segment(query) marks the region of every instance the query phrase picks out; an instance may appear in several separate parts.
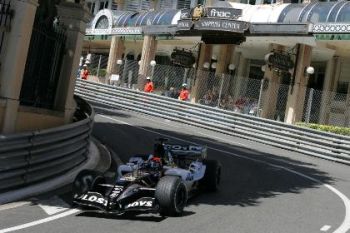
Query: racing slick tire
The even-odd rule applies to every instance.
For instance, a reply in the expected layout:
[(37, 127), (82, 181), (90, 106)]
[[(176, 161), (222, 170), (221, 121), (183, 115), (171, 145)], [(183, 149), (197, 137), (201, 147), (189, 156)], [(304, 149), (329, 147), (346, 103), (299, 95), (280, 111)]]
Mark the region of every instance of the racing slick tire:
[(212, 192), (217, 191), (218, 188), (220, 183), (221, 175), (221, 165), (218, 161), (214, 160), (205, 160), (202, 162), (206, 165), (206, 169), (205, 174), (202, 180), (200, 180), (200, 186), (203, 191)]
[(73, 190), (73, 195), (80, 195), (90, 190), (94, 187), (96, 187), (96, 181), (100, 182), (101, 178), (103, 178), (102, 173), (92, 170), (86, 169), (81, 171), (80, 171), (76, 177), (73, 183), (72, 192)]
[(187, 190), (185, 185), (182, 181), (180, 177), (174, 176), (165, 176), (160, 179), (156, 187), (155, 197), (159, 204), (159, 211), (162, 216), (178, 216), (182, 214), (183, 210), (187, 203), (188, 195)]

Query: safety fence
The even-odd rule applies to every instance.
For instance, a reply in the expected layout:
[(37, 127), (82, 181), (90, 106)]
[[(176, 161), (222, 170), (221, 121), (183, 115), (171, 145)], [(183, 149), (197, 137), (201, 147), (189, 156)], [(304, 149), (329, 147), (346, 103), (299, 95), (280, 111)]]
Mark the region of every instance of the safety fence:
[(254, 116), (240, 114), (215, 107), (215, 108), (208, 106), (192, 103), (150, 93), (88, 81), (78, 80), (75, 93), (94, 103), (104, 104), (113, 107), (121, 108), (171, 120), (199, 127), (226, 134), (243, 138), (286, 149), (303, 153), (309, 155), (344, 163), (350, 165), (350, 137), (333, 134), (287, 124)]
[[(279, 83), (276, 78), (272, 81), (264, 80), (262, 70), (251, 67), (250, 76), (240, 76), (237, 71), (232, 70), (226, 73), (218, 74), (212, 69), (203, 69), (187, 68), (171, 65), (163, 65), (157, 64), (149, 67), (147, 75), (152, 79), (155, 89), (153, 93), (174, 98), (178, 97), (183, 83), (186, 83), (189, 90), (191, 100), (201, 104), (214, 107), (245, 114), (257, 116), (278, 121), (284, 121), (286, 117), (287, 104), (291, 89), (290, 78), (285, 80), (282, 76)], [(302, 107), (302, 113), (300, 122), (313, 123), (346, 127), (350, 127), (350, 95), (346, 92), (339, 93), (308, 88), (304, 86), (299, 88), (305, 93), (305, 97), (299, 103)], [(124, 60), (119, 62), (116, 74), (106, 78), (95, 79), (102, 83), (110, 84), (116, 86), (138, 89), (138, 77), (139, 65), (137, 61), (131, 60)], [(92, 66), (96, 66), (96, 61)]]
[(88, 103), (79, 97), (76, 97), (77, 107), (74, 117), (74, 122), (63, 126), (44, 130), (39, 130), (32, 132), (22, 133), (10, 135), (0, 135), (0, 193), (16, 188), (21, 187), (61, 175), (86, 161), (88, 153), (90, 135), (93, 125), (94, 111)]

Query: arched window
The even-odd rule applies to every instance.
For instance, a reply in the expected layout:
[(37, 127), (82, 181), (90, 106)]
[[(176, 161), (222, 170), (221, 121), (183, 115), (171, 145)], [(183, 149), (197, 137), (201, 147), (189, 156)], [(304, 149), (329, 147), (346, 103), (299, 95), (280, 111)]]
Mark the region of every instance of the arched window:
[(109, 22), (107, 17), (105, 16), (101, 16), (98, 20), (95, 27), (97, 29), (105, 29), (109, 28)]

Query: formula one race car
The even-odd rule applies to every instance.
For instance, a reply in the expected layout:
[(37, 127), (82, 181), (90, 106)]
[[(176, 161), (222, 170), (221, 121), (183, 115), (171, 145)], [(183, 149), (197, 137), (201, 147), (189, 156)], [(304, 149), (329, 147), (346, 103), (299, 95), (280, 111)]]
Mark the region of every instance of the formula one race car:
[(155, 145), (153, 154), (149, 155), (136, 155), (130, 158), (127, 164), (119, 166), (113, 181), (107, 183), (107, 177), (100, 173), (92, 170), (83, 170), (77, 176), (73, 184), (73, 202), (82, 208), (86, 207), (109, 213), (119, 214), (123, 214), (127, 212), (148, 212), (159, 213), (164, 216), (174, 216), (181, 215), (186, 204), (189, 196), (199, 191), (216, 191), (220, 182), (221, 166), (216, 160), (206, 160), (206, 147), (194, 145), (165, 144), (166, 139), (161, 138)]

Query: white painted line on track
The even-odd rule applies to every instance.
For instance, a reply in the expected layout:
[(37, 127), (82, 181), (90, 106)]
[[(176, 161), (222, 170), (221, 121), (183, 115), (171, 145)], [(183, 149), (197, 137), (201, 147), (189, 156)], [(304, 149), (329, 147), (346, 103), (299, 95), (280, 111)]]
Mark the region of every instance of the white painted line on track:
[(69, 209), (69, 205), (57, 196), (55, 196), (51, 198), (46, 200), (40, 201), (39, 202), (38, 206), (45, 211), (47, 215), (53, 215), (62, 212), (66, 211)]
[(26, 205), (32, 204), (30, 203), (32, 202), (25, 201), (23, 202), (17, 202), (1, 205), (0, 206), (0, 211), (11, 209), (19, 207)]
[(42, 219), (28, 223), (12, 227), (0, 230), (0, 233), (4, 233), (11, 232), (27, 228), (41, 224), (56, 220), (79, 212), (81, 211), (77, 209), (71, 209), (71, 210), (52, 216)]
[[(345, 195), (335, 188), (333, 186), (322, 183), (321, 181), (311, 177), (304, 174), (282, 166), (273, 164), (265, 161), (244, 156), (233, 153), (228, 151), (222, 150), (216, 148), (208, 147), (209, 148), (223, 153), (226, 154), (244, 159), (250, 160), (252, 161), (269, 165), (273, 167), (280, 168), (284, 170), (300, 176), (304, 178), (312, 181), (324, 186), (325, 187), (334, 193), (343, 201), (345, 208), (345, 217), (342, 223), (333, 233), (346, 233), (349, 229), (350, 231), (350, 201)], [(194, 142), (169, 135), (161, 133), (152, 130), (141, 128), (143, 127), (133, 125), (127, 122), (115, 119), (114, 118), (101, 115), (103, 117), (119, 123), (121, 123), (140, 129), (149, 132), (175, 139), (176, 140), (196, 144), (198, 144)], [(0, 233), (2, 233), (1, 230)]]
[(321, 231), (326, 232), (332, 227), (329, 225), (324, 225), (320, 230)]

